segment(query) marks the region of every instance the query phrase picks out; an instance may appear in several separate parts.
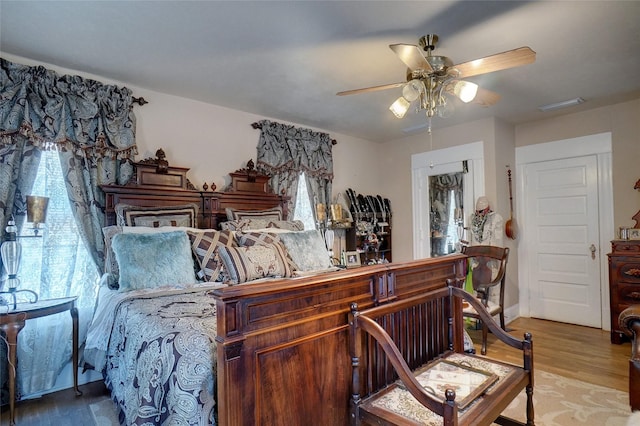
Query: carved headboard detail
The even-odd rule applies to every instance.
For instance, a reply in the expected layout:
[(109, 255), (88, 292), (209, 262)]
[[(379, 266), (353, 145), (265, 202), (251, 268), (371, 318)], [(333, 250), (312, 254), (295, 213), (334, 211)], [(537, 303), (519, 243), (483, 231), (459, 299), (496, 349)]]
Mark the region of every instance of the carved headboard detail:
[(251, 158), (247, 163), (247, 166), (229, 174), (231, 178), (231, 182), (225, 190), (227, 192), (241, 192), (264, 193), (274, 193), (269, 184), (270, 176), (259, 173), (255, 168), (255, 164)]
[(163, 150), (159, 149), (156, 153), (156, 158), (150, 158), (134, 163), (136, 171), (135, 178), (125, 185), (101, 185), (106, 197), (105, 209), (106, 225), (116, 224), (115, 206), (119, 203), (147, 207), (171, 206), (194, 203), (199, 206), (198, 227), (208, 229), (219, 229), (219, 223), (226, 220), (226, 207), (242, 210), (260, 210), (281, 206), (286, 218), (288, 197), (274, 194), (267, 183), (270, 177), (256, 172), (252, 159), (247, 163), (247, 167), (231, 173), (231, 185), (224, 191), (207, 190), (204, 186), (202, 191), (196, 189), (186, 176), (189, 169), (170, 166)]
[(170, 167), (165, 154), (164, 150), (161, 148), (156, 151), (156, 158), (149, 157), (134, 164), (136, 172), (126, 185), (149, 186), (175, 188), (193, 190), (197, 190), (195, 186), (190, 182), (186, 175), (189, 169), (178, 167)]

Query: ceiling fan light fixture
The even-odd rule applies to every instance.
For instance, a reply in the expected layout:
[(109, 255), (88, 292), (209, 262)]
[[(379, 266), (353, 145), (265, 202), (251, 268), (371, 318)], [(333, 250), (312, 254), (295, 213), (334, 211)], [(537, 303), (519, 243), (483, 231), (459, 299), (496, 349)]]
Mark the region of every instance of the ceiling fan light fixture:
[(424, 83), (418, 79), (413, 79), (406, 84), (403, 88), (402, 92), (405, 99), (410, 102), (415, 101), (420, 95), (420, 94), (424, 93), (425, 89)]
[(410, 106), (410, 102), (405, 99), (405, 98), (401, 96), (388, 108), (397, 118), (403, 118), (408, 110)]
[(455, 106), (450, 102), (446, 102), (446, 99), (442, 98), (442, 99), (439, 103), (438, 101), (437, 109), (436, 109), (438, 117), (443, 118), (447, 118), (453, 115), (453, 114), (455, 110)]
[(475, 99), (478, 89), (478, 85), (474, 83), (466, 81), (459, 81), (455, 83), (453, 91), (458, 98), (465, 103), (469, 103)]
[(427, 34), (418, 41), (422, 50), (416, 45), (400, 43), (388, 46), (407, 67), (405, 81), (339, 92), (339, 96), (384, 90), (402, 87), (402, 95), (389, 108), (399, 120), (404, 117), (415, 100), (416, 112), (424, 111), (430, 124), (432, 117), (446, 117), (452, 114), (457, 102), (451, 101), (455, 96), (465, 103), (474, 102), (484, 106), (491, 106), (501, 98), (498, 94), (485, 89), (480, 89), (477, 84), (462, 80), (474, 76), (516, 67), (534, 62), (536, 53), (528, 47), (522, 47), (455, 65), (451, 59), (445, 56), (433, 54), (438, 38), (436, 34)]
[(571, 99), (567, 100), (550, 104), (543, 105), (538, 107), (539, 111), (546, 112), (578, 105), (585, 102), (585, 99), (581, 97)]

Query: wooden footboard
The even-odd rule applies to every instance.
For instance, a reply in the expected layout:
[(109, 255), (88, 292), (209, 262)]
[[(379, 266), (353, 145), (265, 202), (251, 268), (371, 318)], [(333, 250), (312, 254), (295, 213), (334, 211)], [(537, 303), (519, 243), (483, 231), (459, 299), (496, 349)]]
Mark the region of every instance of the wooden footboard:
[[(361, 309), (411, 297), (434, 289), (446, 287), (446, 279), (461, 278), (465, 275), (465, 255), (451, 255), (440, 258), (384, 265), (375, 265), (318, 276), (229, 287), (215, 290), (218, 320), (217, 342), (218, 418), (220, 425), (286, 425), (309, 424), (346, 425), (350, 423), (349, 410), (351, 379), (348, 344), (349, 340), (348, 316), (350, 304), (356, 302)], [(462, 349), (462, 333), (456, 333), (454, 346), (457, 351)], [(381, 386), (387, 381), (381, 377), (371, 386)], [(406, 333), (420, 333), (415, 329), (407, 329)], [(461, 327), (463, 322), (459, 318), (455, 321)]]

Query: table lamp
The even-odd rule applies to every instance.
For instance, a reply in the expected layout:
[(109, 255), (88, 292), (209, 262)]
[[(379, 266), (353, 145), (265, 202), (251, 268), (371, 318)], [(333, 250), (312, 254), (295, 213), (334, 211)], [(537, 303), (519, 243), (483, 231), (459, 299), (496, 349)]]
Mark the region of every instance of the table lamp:
[[(18, 236), (14, 218), (12, 214), (9, 220), (6, 229), (6, 238), (0, 247), (0, 251), (2, 262), (7, 273), (8, 290), (4, 291), (0, 291), (0, 295), (6, 294), (10, 295), (13, 303), (13, 309), (17, 308), (17, 299), (16, 294), (24, 292), (31, 295), (30, 302), (34, 303), (38, 300), (38, 296), (34, 291), (26, 289), (18, 289), (20, 281), (17, 276), (20, 263), (22, 249), (18, 239), (26, 236)], [(27, 221), (33, 223), (34, 237), (39, 237), (38, 233), (40, 229), (40, 225), (45, 222), (48, 203), (48, 197), (32, 196), (27, 196)]]

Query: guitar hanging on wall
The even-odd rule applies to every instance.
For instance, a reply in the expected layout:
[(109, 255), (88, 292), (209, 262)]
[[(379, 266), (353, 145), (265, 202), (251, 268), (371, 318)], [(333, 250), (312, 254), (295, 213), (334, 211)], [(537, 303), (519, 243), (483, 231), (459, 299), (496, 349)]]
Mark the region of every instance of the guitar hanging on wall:
[(505, 226), (505, 235), (512, 240), (516, 240), (517, 229), (515, 221), (513, 217), (513, 211), (512, 190), (512, 186), (511, 171), (512, 170), (508, 169), (508, 184), (509, 188), (510, 210), (510, 218), (506, 221)]

